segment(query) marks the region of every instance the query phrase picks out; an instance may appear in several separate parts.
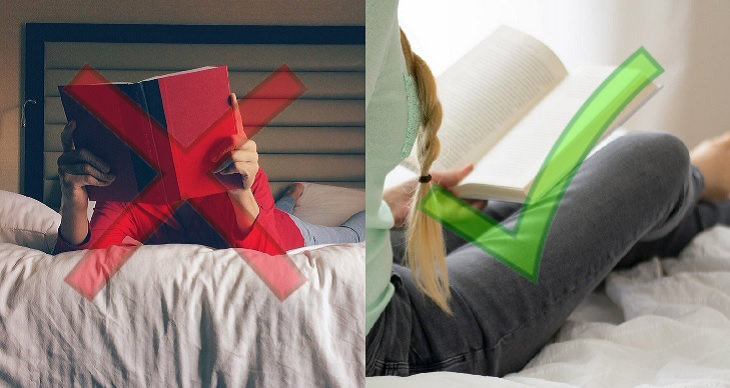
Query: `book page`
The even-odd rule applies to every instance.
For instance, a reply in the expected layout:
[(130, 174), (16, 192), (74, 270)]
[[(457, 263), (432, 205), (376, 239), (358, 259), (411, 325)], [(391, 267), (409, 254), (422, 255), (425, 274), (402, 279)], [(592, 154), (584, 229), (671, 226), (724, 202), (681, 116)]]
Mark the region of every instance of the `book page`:
[(441, 154), (435, 164), (434, 169), (456, 168), (468, 162), (475, 162), (515, 124), (562, 80), (568, 74), (561, 62), (547, 46), (528, 35), (508, 27), (499, 28), (442, 74), (437, 81), (438, 91), (444, 112), (443, 122), (439, 134), (441, 145)]
[(197, 72), (211, 69), (216, 68), (213, 66), (206, 66), (202, 67), (189, 70), (182, 71), (171, 73), (155, 76), (147, 78), (139, 82), (142, 82), (154, 80), (171, 77), (173, 76), (177, 76), (189, 73)]
[(475, 165), (474, 171), (461, 182), (465, 184), (476, 183), (515, 188), (527, 188), (536, 175), (544, 160), (555, 143), (572, 118), (595, 90), (612, 72), (613, 68), (604, 66), (584, 67), (567, 77), (529, 113)]

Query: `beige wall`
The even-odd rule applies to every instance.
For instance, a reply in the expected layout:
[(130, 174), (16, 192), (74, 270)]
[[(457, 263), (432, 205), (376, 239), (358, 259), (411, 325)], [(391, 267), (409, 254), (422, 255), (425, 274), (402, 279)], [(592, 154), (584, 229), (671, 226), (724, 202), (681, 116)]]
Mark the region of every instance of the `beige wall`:
[(72, 22), (127, 23), (196, 24), (239, 24), (364, 25), (364, 6), (362, 0), (325, 0), (305, 1), (281, 0), (173, 1), (150, 0), (144, 1), (117, 0), (111, 1), (80, 1), (0, 0), (0, 69), (0, 190), (19, 191), (20, 133), (20, 119), (19, 114), (22, 95), (22, 86), (23, 27), (25, 22)]

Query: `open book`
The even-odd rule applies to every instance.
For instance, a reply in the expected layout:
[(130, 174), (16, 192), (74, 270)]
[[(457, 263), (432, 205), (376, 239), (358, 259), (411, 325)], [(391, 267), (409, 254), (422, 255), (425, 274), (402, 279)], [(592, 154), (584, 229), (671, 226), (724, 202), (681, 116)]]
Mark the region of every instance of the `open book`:
[[(115, 181), (108, 187), (86, 187), (91, 200), (133, 201), (156, 177), (160, 187), (149, 191), (142, 201), (156, 203), (167, 203), (190, 197), (200, 197), (242, 187), (241, 177), (235, 175), (215, 176), (220, 185), (200, 178), (209, 174), (214, 164), (209, 153), (223, 144), (233, 143), (231, 136), (238, 134), (228, 100), (230, 92), (227, 66), (201, 68), (158, 76), (134, 83), (101, 83), (58, 86), (67, 119), (76, 121), (74, 140), (77, 149), (87, 149), (110, 165), (112, 173), (116, 175)], [(114, 117), (118, 117), (116, 132), (106, 125)], [(99, 106), (91, 108), (87, 102), (95, 100)], [(85, 96), (86, 104), (76, 100)], [(135, 113), (135, 108), (141, 110), (143, 114)], [(98, 112), (92, 115), (90, 108)]]
[[(579, 68), (569, 74), (557, 56), (544, 44), (528, 35), (508, 27), (501, 26), (437, 78), (437, 86), (444, 113), (442, 125), (438, 135), (441, 142), (441, 153), (432, 168), (436, 170), (459, 168), (468, 163), (474, 163), (475, 168), (453, 191), (458, 195), (465, 198), (490, 199), (523, 202), (545, 158), (567, 125), (582, 105), (616, 67), (594, 66)], [(653, 83), (642, 90), (609, 127), (604, 136), (620, 125), (660, 88)], [(413, 154), (401, 164), (414, 171), (419, 171)]]

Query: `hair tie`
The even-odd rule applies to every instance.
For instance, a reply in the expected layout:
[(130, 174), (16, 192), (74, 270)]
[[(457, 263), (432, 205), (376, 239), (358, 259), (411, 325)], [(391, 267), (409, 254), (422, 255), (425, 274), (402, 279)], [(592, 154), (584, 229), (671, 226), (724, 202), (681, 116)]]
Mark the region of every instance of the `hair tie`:
[(432, 177), (429, 173), (428, 175), (424, 175), (419, 177), (418, 180), (419, 183), (427, 183), (431, 181)]

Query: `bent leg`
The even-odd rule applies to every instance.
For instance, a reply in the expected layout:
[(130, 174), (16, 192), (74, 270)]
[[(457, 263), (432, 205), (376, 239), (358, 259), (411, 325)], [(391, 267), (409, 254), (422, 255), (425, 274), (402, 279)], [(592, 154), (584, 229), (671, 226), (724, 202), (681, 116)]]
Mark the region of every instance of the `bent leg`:
[[(500, 376), (518, 370), (533, 357), (559, 328), (577, 305), (596, 286), (642, 237), (674, 229), (694, 205), (702, 188), (702, 178), (689, 164), (688, 151), (681, 141), (670, 135), (653, 133), (628, 135), (613, 142), (583, 163), (564, 196), (546, 238), (537, 284), (532, 283), (475, 246), (468, 244), (452, 252), (447, 258), (452, 295), (450, 304), (454, 315), (447, 315), (419, 292), (407, 268), (394, 265), (396, 292), (392, 301), (368, 337), (368, 373), (409, 374), (437, 370), (444, 370)], [(513, 228), (518, 215), (513, 214), (502, 223), (508, 228)], [(401, 316), (399, 323), (389, 317)], [(542, 201), (549, 207), (550, 197)]]
[(289, 214), (293, 214), (293, 211), (296, 205), (296, 201), (289, 195), (285, 195), (275, 202), (275, 208), (276, 208), (284, 212)]
[(618, 264), (618, 268), (630, 267), (639, 262), (655, 256), (664, 257), (676, 257), (692, 240), (699, 233), (719, 224), (730, 225), (730, 200), (719, 202), (701, 200), (689, 211), (675, 228), (665, 235), (656, 239), (637, 243)]

